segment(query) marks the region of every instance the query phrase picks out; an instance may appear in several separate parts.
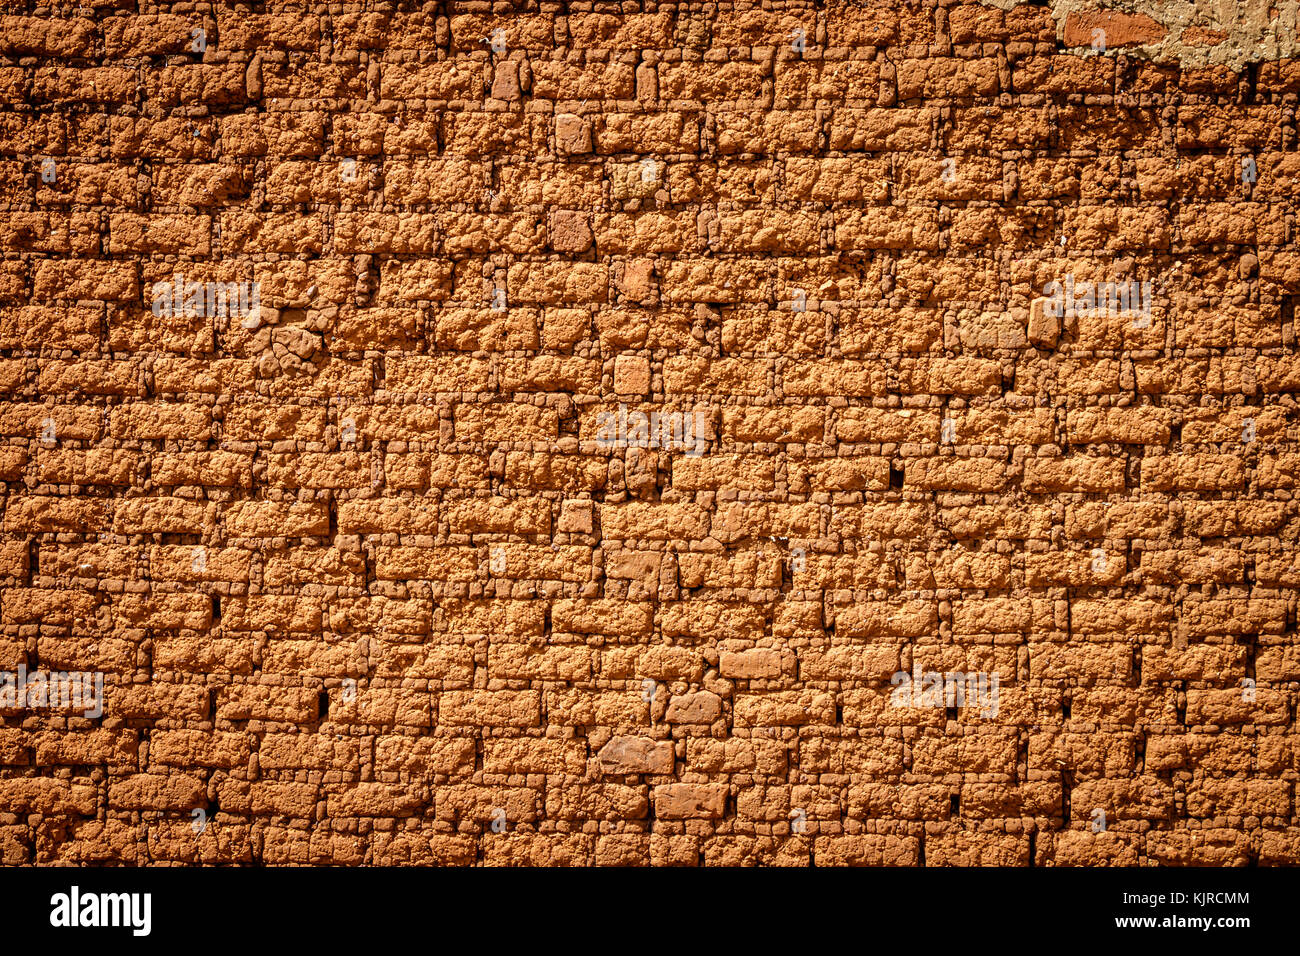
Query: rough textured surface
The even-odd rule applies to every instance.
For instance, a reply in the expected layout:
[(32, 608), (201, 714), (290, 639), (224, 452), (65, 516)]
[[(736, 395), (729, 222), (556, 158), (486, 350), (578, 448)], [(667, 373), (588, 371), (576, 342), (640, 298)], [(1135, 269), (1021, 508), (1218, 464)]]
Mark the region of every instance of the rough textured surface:
[[(1136, 54), (1158, 62), (1173, 63), (1192, 68), (1225, 67), (1234, 71), (1262, 61), (1295, 57), (1300, 48), (1300, 38), (1297, 34), (1298, 0), (1126, 0), (1104, 5), (1088, 0), (1046, 0), (1057, 26), (1057, 36), (1067, 48), (1092, 47), (1097, 38), (1092, 31), (1102, 29), (1106, 49), (1129, 48)], [(1026, 5), (1015, 0), (988, 0), (1008, 13)]]
[[(1199, 68), (1144, 58), (1179, 5), (885, 4), (654, 5), (446, 3), (145, 7), (95, 0), (66, 16), (8, 1), (0, 18), (0, 670), (103, 672), (103, 714), (14, 702), (0, 710), (0, 854), (5, 862), (796, 864), (1294, 863), (1299, 858), (1296, 591), (1300, 579), (1294, 306), (1300, 287), (1294, 197), (1298, 177), (1294, 3), (1280, 3), (1268, 35)], [(174, 283), (256, 282), (261, 307), (235, 316), (157, 307)], [(958, 674), (979, 701), (934, 698), (906, 674)], [(1088, 43), (1096, 23), (1113, 34), (1105, 54), (1065, 47)], [(1114, 292), (1070, 308), (1053, 288)], [(1203, 17), (1206, 50), (1238, 29)]]

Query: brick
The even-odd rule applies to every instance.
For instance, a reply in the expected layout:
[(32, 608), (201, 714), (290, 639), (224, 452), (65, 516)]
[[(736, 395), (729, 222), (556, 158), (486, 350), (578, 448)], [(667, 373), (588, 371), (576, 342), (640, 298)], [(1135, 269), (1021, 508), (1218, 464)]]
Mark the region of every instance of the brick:
[(666, 819), (687, 819), (696, 818), (715, 819), (722, 816), (727, 797), (726, 786), (710, 785), (671, 784), (656, 787), (654, 791), (654, 803), (657, 816)]

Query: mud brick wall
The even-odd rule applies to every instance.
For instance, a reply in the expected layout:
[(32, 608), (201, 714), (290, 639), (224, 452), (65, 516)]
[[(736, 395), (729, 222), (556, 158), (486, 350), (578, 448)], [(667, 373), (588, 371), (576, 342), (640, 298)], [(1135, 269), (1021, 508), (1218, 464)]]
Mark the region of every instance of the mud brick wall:
[(0, 858), (6, 863), (975, 864), (1294, 863), (1300, 858), (1297, 600), (1297, 243), (1296, 4), (1128, 4), (1122, 12), (1072, 3), (312, 3), (41, 6), (4, 0), (0, 24), (0, 673), (102, 673), (102, 711), (30, 695), (0, 703)]

